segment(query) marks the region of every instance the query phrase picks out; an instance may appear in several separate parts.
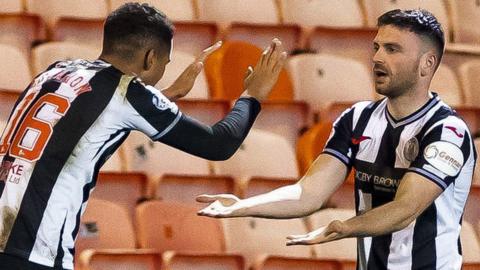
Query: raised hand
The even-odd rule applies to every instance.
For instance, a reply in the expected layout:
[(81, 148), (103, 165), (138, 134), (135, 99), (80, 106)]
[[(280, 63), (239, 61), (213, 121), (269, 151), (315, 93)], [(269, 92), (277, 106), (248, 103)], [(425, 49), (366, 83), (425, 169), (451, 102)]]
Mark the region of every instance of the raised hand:
[(254, 97), (261, 101), (265, 99), (268, 95), (277, 81), (280, 73), (285, 63), (288, 54), (284, 50), (281, 41), (275, 38), (267, 49), (263, 52), (261, 57), (254, 68), (249, 67), (244, 83), (244, 87), (249, 95)]
[(203, 67), (205, 61), (208, 56), (221, 47), (222, 43), (223, 42), (219, 41), (218, 42), (202, 51), (202, 53), (196, 58), (194, 62), (187, 67), (174, 82), (170, 87), (162, 91), (162, 93), (173, 101), (177, 99), (181, 98), (185, 96), (190, 92), (194, 85), (195, 80), (200, 73)]
[(197, 202), (207, 203), (211, 204), (198, 212), (198, 215), (218, 218), (233, 217), (238, 216), (238, 212), (241, 208), (239, 205), (240, 199), (234, 195), (230, 194), (221, 194), (217, 195), (201, 195), (196, 198)]
[(287, 237), (288, 241), (286, 243), (287, 246), (294, 245), (311, 245), (324, 243), (340, 239), (344, 237), (345, 227), (344, 223), (340, 221), (336, 220), (331, 222), (328, 226), (325, 226), (313, 231), (303, 235), (291, 235)]

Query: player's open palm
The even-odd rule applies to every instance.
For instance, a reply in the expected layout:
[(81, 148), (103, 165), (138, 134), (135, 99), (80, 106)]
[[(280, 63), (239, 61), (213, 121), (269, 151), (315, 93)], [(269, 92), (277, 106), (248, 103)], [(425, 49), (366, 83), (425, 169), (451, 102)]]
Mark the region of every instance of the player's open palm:
[(263, 52), (261, 57), (254, 68), (249, 67), (248, 73), (244, 81), (244, 86), (248, 94), (260, 100), (264, 100), (268, 95), (277, 81), (280, 73), (285, 63), (288, 54), (284, 50), (281, 41), (275, 38), (267, 49)]
[(198, 212), (198, 215), (219, 218), (230, 217), (234, 217), (236, 214), (236, 212), (239, 208), (238, 203), (240, 199), (234, 195), (230, 194), (220, 194), (218, 195), (200, 195), (195, 199), (199, 202), (206, 203), (210, 203), (208, 206)]

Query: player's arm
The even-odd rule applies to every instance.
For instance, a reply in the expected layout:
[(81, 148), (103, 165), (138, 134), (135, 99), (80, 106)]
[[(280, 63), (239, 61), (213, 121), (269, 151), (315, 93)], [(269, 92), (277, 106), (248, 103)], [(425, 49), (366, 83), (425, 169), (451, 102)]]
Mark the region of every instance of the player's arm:
[(230, 194), (212, 195), (202, 195), (196, 198), (198, 202), (213, 203), (200, 211), (199, 215), (219, 218), (228, 217), (243, 217), (248, 216), (280, 219), (302, 217), (310, 214), (318, 210), (326, 199), (342, 184), (346, 177), (348, 171), (347, 166), (336, 158), (326, 154), (322, 154), (316, 159), (307, 172), (296, 184), (282, 187), (267, 193), (242, 200)]
[(430, 180), (416, 173), (409, 172), (403, 177), (397, 191), (394, 201), (368, 211), (363, 214), (344, 221), (334, 220), (327, 226), (318, 229), (305, 235), (297, 235), (289, 236), (287, 245), (303, 245), (323, 243), (350, 237), (369, 237), (382, 235), (401, 230), (413, 222), (443, 191), (439, 186)]

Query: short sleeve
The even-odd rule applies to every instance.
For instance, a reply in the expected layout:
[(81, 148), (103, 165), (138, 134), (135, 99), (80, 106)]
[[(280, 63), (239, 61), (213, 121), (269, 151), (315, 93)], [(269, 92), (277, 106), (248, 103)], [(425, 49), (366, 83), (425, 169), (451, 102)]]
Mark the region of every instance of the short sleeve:
[(146, 86), (136, 80), (132, 80), (129, 85), (127, 90), (126, 99), (133, 109), (134, 115), (129, 116), (130, 124), (133, 128), (139, 130), (147, 135), (153, 140), (157, 140), (169, 132), (178, 122), (182, 115), (176, 104), (172, 102), (167, 98), (158, 90), (151, 86)]
[(354, 108), (350, 108), (343, 112), (341, 116), (334, 122), (330, 136), (324, 148), (323, 153), (331, 155), (337, 158), (348, 166), (351, 167), (351, 141), (353, 130), (353, 124)]
[(444, 190), (456, 179), (465, 164), (469, 158), (471, 153), (471, 137), (466, 126), (461, 120), (454, 118), (457, 121), (445, 121), (430, 128), (421, 140), (419, 144), (419, 153), (417, 157), (410, 166), (409, 171), (417, 173), (432, 181)]

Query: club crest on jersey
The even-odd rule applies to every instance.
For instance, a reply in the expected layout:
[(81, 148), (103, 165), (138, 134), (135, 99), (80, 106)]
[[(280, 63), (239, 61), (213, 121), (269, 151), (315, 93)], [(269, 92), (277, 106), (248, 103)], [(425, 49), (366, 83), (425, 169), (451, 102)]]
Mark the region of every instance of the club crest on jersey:
[(458, 174), (462, 167), (464, 163), (463, 153), (460, 148), (456, 145), (452, 143), (444, 141), (438, 141), (430, 144), (425, 148), (424, 153), (424, 157), (429, 164), (443, 173), (449, 176), (454, 176)]
[(419, 143), (416, 137), (412, 137), (412, 138), (408, 140), (404, 147), (403, 152), (405, 159), (411, 162), (413, 162), (416, 158), (418, 156), (419, 150)]

